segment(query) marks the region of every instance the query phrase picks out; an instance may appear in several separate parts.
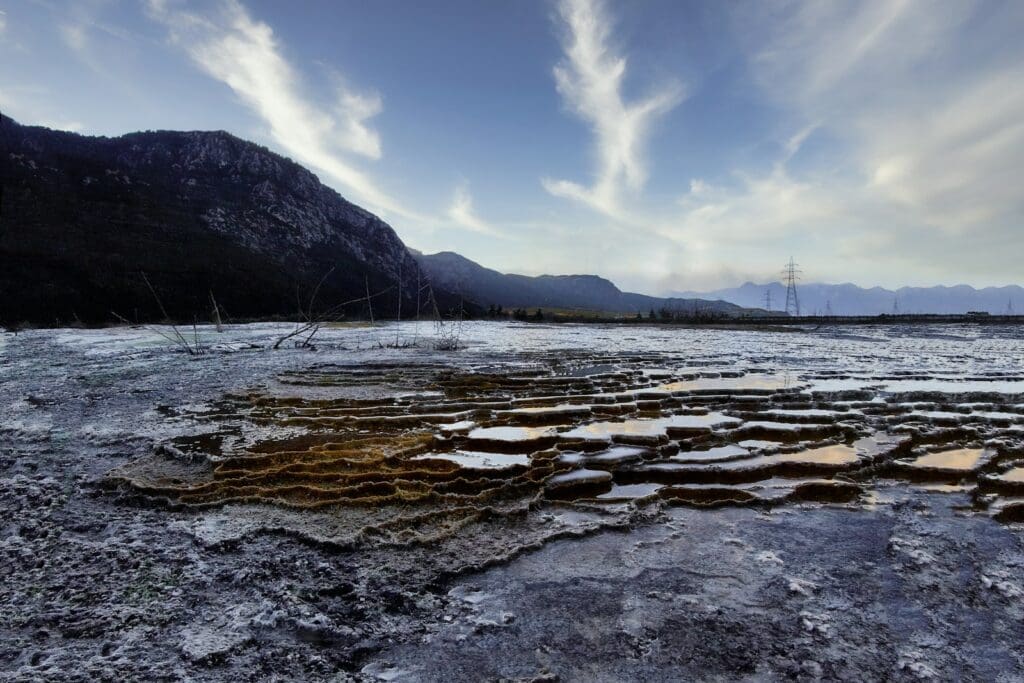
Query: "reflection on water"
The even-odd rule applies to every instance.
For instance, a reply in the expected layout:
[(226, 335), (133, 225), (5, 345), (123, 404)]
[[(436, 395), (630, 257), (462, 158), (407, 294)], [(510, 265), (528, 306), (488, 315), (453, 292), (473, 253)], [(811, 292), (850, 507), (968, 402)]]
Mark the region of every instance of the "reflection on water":
[(779, 391), (792, 388), (797, 385), (790, 373), (779, 374), (747, 374), (736, 377), (706, 376), (663, 384), (658, 389), (673, 392), (717, 391)]
[(956, 471), (971, 471), (977, 467), (984, 453), (983, 449), (956, 449), (931, 453), (919, 457), (908, 463), (910, 467)]
[(1014, 467), (1005, 473), (996, 477), (996, 479), (1006, 482), (1015, 483), (1024, 483), (1024, 467)]
[(586, 424), (560, 433), (562, 439), (603, 440), (619, 436), (631, 436), (654, 437), (664, 436), (675, 430), (711, 430), (715, 428), (740, 424), (741, 420), (718, 413), (709, 413), (702, 415), (675, 415), (664, 418), (626, 420), (622, 421), (605, 421)]
[(516, 466), (528, 466), (530, 456), (521, 454), (508, 454), (458, 450), (451, 452), (441, 452), (425, 454), (413, 457), (412, 460), (433, 459), (440, 459), (450, 461), (464, 468), (485, 469), (501, 469)]
[(480, 427), (469, 432), (468, 436), (469, 440), (484, 441), (523, 442), (529, 442), (551, 437), (555, 435), (554, 429), (549, 427), (524, 427), (498, 426), (496, 427)]

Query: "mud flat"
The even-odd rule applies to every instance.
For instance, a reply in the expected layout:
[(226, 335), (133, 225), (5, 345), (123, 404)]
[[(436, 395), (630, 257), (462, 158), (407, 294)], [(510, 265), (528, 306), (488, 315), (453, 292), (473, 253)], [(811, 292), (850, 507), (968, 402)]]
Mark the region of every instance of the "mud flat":
[[(315, 680), (416, 680), (915, 679), (1010, 680), (1024, 676), (1024, 341), (1015, 327), (914, 328), (912, 337), (872, 328), (781, 333), (469, 323), (462, 351), (434, 352), (426, 332), (408, 325), (326, 330), (317, 351), (268, 349), (285, 326), (259, 325), (200, 331), (211, 350), (194, 358), (171, 350), (156, 333), (142, 329), (33, 331), (0, 336), (0, 562), (9, 569), (0, 590), (0, 675), (10, 679)], [(419, 339), (421, 345), (382, 349), (379, 341)]]

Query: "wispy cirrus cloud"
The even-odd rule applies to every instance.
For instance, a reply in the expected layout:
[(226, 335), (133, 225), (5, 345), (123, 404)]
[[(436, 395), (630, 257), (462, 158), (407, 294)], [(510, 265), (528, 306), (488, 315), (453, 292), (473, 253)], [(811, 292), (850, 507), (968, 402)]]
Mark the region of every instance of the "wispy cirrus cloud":
[(640, 190), (648, 177), (644, 148), (652, 126), (658, 117), (675, 107), (684, 99), (683, 87), (677, 83), (666, 83), (646, 97), (634, 102), (626, 102), (622, 91), (627, 69), (627, 59), (616, 53), (610, 44), (612, 24), (600, 0), (561, 0), (557, 10), (566, 30), (563, 41), (564, 59), (553, 70), (557, 89), (567, 107), (576, 115), (590, 125), (593, 133), (597, 165), (593, 185), (587, 186), (572, 181), (544, 178), (541, 183), (549, 193), (582, 202), (607, 215), (620, 214), (623, 189)]
[(190, 11), (165, 0), (149, 0), (149, 14), (167, 27), (172, 42), (181, 47), (197, 66), (213, 78), (224, 83), (268, 125), (270, 137), (290, 155), (322, 172), (354, 194), (352, 198), (384, 214), (418, 220), (424, 219), (383, 190), (369, 175), (354, 164), (352, 156), (375, 160), (381, 158), (382, 148), (379, 133), (371, 126), (371, 119), (383, 109), (379, 94), (358, 92), (340, 83), (334, 107), (322, 106), (302, 91), (300, 74), (286, 58), (270, 26), (251, 17), (245, 7), (236, 0), (224, 0), (212, 8), (204, 7), (204, 11)]
[(449, 206), (447, 213), (448, 218), (457, 226), (480, 234), (495, 237), (507, 237), (504, 233), (478, 216), (474, 208), (472, 197), (466, 184), (462, 183), (456, 187), (451, 204)]
[[(737, 43), (746, 47), (750, 77), (763, 97), (779, 111), (778, 128), (791, 134), (779, 140), (779, 159), (767, 169), (735, 168), (730, 182), (707, 185), (699, 181), (680, 200), (684, 214), (663, 227), (679, 241), (730, 247), (784, 245), (820, 254), (818, 278), (833, 279), (830, 273), (854, 270), (879, 280), (911, 269), (922, 278), (944, 281), (950, 272), (1013, 279), (1011, 260), (977, 247), (984, 243), (1000, 243), (1010, 253), (1024, 248), (1019, 226), (1024, 217), (1024, 198), (1019, 194), (1014, 172), (1024, 161), (1024, 92), (1014, 84), (1024, 81), (1024, 46), (1012, 37), (1024, 19), (1024, 7), (1012, 3), (995, 6), (967, 0), (952, 0), (938, 13), (933, 4), (914, 0), (865, 0), (858, 2), (749, 3), (736, 12)], [(800, 158), (809, 140), (818, 144), (815, 153)]]
[(40, 85), (30, 85), (26, 86), (0, 87), (0, 111), (16, 120), (59, 130), (74, 132), (82, 131), (85, 126), (81, 121), (69, 119), (62, 117), (60, 110), (50, 103), (53, 94), (47, 87)]

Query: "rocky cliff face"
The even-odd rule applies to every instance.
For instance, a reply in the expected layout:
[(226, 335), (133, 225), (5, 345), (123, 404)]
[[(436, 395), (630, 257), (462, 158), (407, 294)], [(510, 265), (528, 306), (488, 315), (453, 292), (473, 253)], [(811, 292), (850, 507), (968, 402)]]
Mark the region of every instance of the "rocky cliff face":
[[(162, 316), (142, 274), (151, 281), (172, 318), (208, 317), (211, 291), (227, 313), (238, 318), (296, 314), (299, 300), (305, 306), (317, 284), (329, 272), (316, 298), (321, 309), (365, 295), (367, 280), (372, 292), (394, 288), (373, 302), (378, 313), (395, 314), (398, 282), (403, 281), (403, 305), (410, 313), (415, 299), (417, 265), (393, 229), (379, 218), (342, 198), (305, 168), (264, 148), (222, 132), (141, 132), (115, 138), (91, 137), (20, 125), (6, 117), (0, 123), (3, 196), (0, 208), (0, 322), (112, 321), (114, 312), (129, 319), (152, 320)], [(366, 305), (357, 303), (346, 312), (357, 316)]]

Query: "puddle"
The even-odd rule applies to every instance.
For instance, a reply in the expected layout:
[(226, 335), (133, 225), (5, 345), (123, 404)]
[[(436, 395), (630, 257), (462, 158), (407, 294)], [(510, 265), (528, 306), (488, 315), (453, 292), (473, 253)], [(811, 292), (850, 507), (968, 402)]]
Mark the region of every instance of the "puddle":
[(549, 494), (565, 494), (571, 491), (591, 490), (596, 488), (605, 489), (610, 489), (613, 477), (611, 473), (603, 470), (578, 469), (550, 477), (546, 483), (546, 488)]
[(1017, 483), (1024, 484), (1024, 467), (1016, 467), (994, 478), (1007, 483)]
[(464, 468), (483, 469), (501, 469), (519, 466), (528, 466), (531, 458), (527, 455), (517, 454), (506, 454), (466, 451), (455, 451), (449, 452), (431, 453), (415, 456), (411, 460), (436, 459), (450, 461)]
[(789, 374), (747, 374), (738, 377), (706, 376), (663, 384), (656, 388), (669, 392), (750, 391), (758, 391), (775, 392), (794, 388), (802, 385)]
[(695, 432), (709, 432), (716, 428), (740, 425), (741, 420), (718, 413), (711, 413), (704, 415), (679, 415), (663, 418), (597, 422), (580, 426), (560, 433), (560, 437), (564, 440), (603, 441), (614, 440), (626, 442), (633, 440), (648, 442), (667, 441), (670, 436), (683, 436)]
[(967, 472), (972, 471), (980, 465), (984, 453), (984, 449), (957, 449), (953, 450), (929, 453), (902, 464), (912, 468), (948, 471)]
[(640, 498), (644, 498), (656, 494), (663, 486), (660, 484), (654, 484), (647, 483), (643, 484), (630, 484), (624, 485), (614, 484), (610, 490), (597, 496), (598, 500), (614, 501), (623, 500), (632, 500)]
[(750, 456), (750, 450), (739, 445), (732, 444), (700, 451), (693, 451), (681, 453), (671, 458), (672, 462), (682, 463), (686, 464), (715, 462), (727, 461)]
[(796, 453), (775, 455), (764, 457), (774, 459), (779, 462), (790, 463), (801, 463), (831, 465), (849, 465), (857, 463), (859, 459), (856, 448), (843, 445), (835, 445), (818, 448)]
[(538, 447), (546, 443), (553, 443), (557, 438), (557, 433), (554, 428), (546, 427), (521, 427), (499, 426), (497, 427), (481, 427), (471, 430), (467, 436), (469, 444), (475, 444), (481, 447), (488, 445), (492, 446), (522, 448), (528, 449)]

